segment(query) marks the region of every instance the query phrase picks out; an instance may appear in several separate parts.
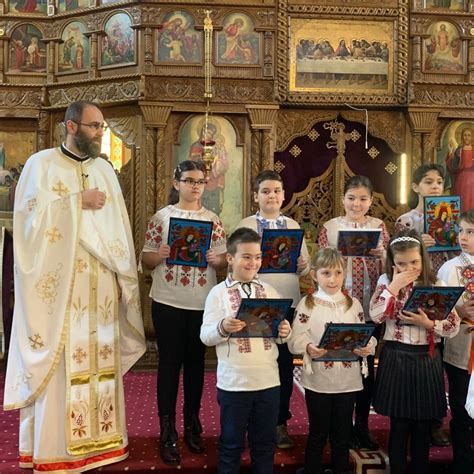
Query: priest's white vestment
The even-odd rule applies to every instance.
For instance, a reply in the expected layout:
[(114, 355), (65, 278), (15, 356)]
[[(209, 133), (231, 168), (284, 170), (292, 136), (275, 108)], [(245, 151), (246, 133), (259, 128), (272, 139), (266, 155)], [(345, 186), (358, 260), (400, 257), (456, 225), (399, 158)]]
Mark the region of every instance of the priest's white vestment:
[[(68, 156), (58, 147), (36, 153), (27, 160), (16, 189), (14, 215), (15, 307), (5, 386), (4, 410), (20, 409), (20, 467), (32, 468), (37, 472), (81, 472), (126, 458), (128, 453), (122, 377), (146, 350), (140, 304), (135, 255), (129, 221), (120, 187), (112, 166), (101, 158), (78, 161)], [(82, 210), (82, 190), (96, 188), (107, 194), (104, 208), (97, 210)]]

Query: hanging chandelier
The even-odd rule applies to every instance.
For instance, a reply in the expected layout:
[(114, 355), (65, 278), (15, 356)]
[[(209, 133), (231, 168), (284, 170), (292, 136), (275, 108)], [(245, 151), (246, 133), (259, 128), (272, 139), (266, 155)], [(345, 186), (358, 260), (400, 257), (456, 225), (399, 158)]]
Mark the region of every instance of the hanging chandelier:
[(205, 10), (206, 16), (204, 20), (204, 75), (205, 79), (204, 96), (206, 103), (205, 117), (204, 124), (201, 130), (200, 142), (203, 148), (202, 157), (208, 171), (210, 171), (214, 160), (215, 133), (210, 133), (210, 101), (212, 98), (212, 51), (213, 29), (212, 19), (210, 18), (211, 10)]

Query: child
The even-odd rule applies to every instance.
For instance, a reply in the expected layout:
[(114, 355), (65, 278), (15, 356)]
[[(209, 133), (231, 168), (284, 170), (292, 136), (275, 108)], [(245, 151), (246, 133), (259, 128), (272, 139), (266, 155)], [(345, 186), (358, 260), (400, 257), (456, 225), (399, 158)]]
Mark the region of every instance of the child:
[[(237, 227), (246, 227), (254, 229), (261, 235), (264, 229), (300, 229), (299, 224), (292, 219), (282, 215), (280, 211), (284, 198), (284, 192), (282, 178), (276, 171), (266, 170), (258, 174), (255, 180), (254, 193), (254, 201), (260, 206), (256, 214), (243, 219)], [(277, 429), (277, 446), (281, 449), (288, 449), (294, 447), (294, 441), (289, 435), (287, 429), (287, 421), (292, 417), (289, 410), (293, 384), (293, 357), (286, 344), (278, 344), (278, 364), (281, 384), (280, 389), (280, 405)], [(300, 256), (297, 263), (297, 273), (267, 273), (259, 275), (260, 280), (273, 286), (283, 298), (293, 298), (292, 313), (286, 316), (291, 324), (293, 320), (294, 309), (300, 300), (299, 276), (308, 274), (310, 261), (306, 244), (303, 240)]]
[[(204, 378), (204, 365), (205, 347), (201, 342), (199, 336), (206, 295), (216, 283), (215, 269), (226, 265), (225, 254), (225, 233), (221, 222), (215, 214), (201, 206), (200, 202), (206, 182), (206, 169), (204, 163), (188, 160), (180, 163), (174, 172), (173, 187), (170, 194), (170, 205), (156, 212), (148, 223), (144, 247), (141, 258), (144, 264), (153, 269), (152, 274), (152, 285), (150, 295), (152, 299), (152, 316), (159, 354), (157, 387), (158, 409), (160, 421), (160, 455), (166, 464), (180, 464), (180, 454), (177, 447), (177, 434), (175, 426), (176, 405), (180, 371), (183, 365), (185, 441), (191, 452), (201, 453), (205, 450), (201, 437), (202, 429), (199, 419), (199, 414)], [(213, 222), (211, 246), (206, 255), (208, 266), (204, 268), (167, 264), (166, 260), (170, 255), (171, 248), (167, 244), (170, 217), (209, 221)]]
[[(424, 233), (424, 196), (438, 196), (443, 195), (444, 189), (445, 169), (441, 165), (435, 164), (423, 164), (414, 171), (412, 179), (412, 185), (408, 199), (408, 204), (411, 210), (398, 218), (395, 225), (395, 232), (404, 229), (415, 229), (422, 238), (425, 247), (429, 247), (435, 245), (435, 240), (429, 235)], [(447, 252), (433, 252), (429, 254), (432, 268), (436, 272), (441, 266), (445, 262), (455, 254), (449, 256)]]
[[(421, 237), (426, 248), (435, 245), (435, 240), (429, 235), (424, 233), (424, 196), (439, 196), (443, 194), (444, 190), (445, 169), (441, 165), (435, 164), (423, 164), (414, 171), (412, 179), (412, 186), (409, 193), (408, 202), (411, 210), (398, 218), (395, 225), (395, 232), (404, 229), (415, 229)], [(443, 420), (433, 420), (431, 431), (431, 441), (434, 446), (449, 446), (450, 442), (448, 436), (442, 428)], [(437, 272), (443, 263), (455, 256), (455, 252), (428, 252), (432, 269)]]
[[(383, 220), (367, 215), (373, 200), (373, 186), (370, 180), (364, 176), (355, 175), (345, 183), (343, 200), (345, 216), (334, 218), (324, 224), (319, 235), (319, 247), (337, 246), (338, 231), (344, 229), (358, 228), (363, 229), (381, 229), (381, 236), (378, 247), (370, 252), (374, 258), (356, 257), (347, 257), (347, 273), (345, 281), (345, 287), (353, 297), (359, 300), (362, 304), (367, 323), (373, 324), (368, 315), (370, 298), (374, 291), (378, 278), (382, 272), (385, 250), (389, 239), (389, 235)], [(373, 450), (378, 449), (379, 445), (369, 431), (368, 422), (373, 391), (374, 379), (374, 357), (370, 356), (367, 361), (369, 369), (368, 377), (363, 380), (364, 389), (357, 393), (357, 397), (355, 409), (355, 421), (351, 443), (353, 448), (361, 448)], [(377, 339), (381, 333), (378, 327), (374, 335)]]
[[(291, 351), (296, 354), (304, 354), (304, 364), (301, 382), (304, 388), (309, 420), (309, 432), (305, 456), (305, 467), (297, 472), (301, 474), (317, 474), (322, 472), (322, 460), (324, 448), (329, 435), (331, 446), (331, 455), (334, 473), (340, 474), (349, 471), (349, 445), (352, 427), (352, 415), (357, 392), (363, 389), (360, 362), (318, 362), (317, 358), (323, 356), (328, 351), (317, 346), (328, 322), (347, 323), (363, 323), (365, 319), (361, 304), (355, 299), (343, 294), (342, 290), (345, 274), (345, 260), (335, 248), (326, 248), (319, 251), (314, 258), (311, 275), (318, 289), (316, 295), (310, 294), (303, 298), (297, 307), (292, 336), (288, 343)], [(376, 339), (372, 338), (366, 347), (353, 350), (358, 356), (365, 357), (375, 353)]]
[[(206, 300), (203, 324), (201, 328), (201, 339), (207, 346), (215, 346), (218, 360), (217, 375), (217, 396), (220, 407), (220, 417), (221, 433), (219, 443), (218, 470), (220, 474), (238, 474), (240, 470), (240, 458), (245, 446), (245, 438), (248, 431), (252, 470), (261, 473), (273, 473), (274, 444), (279, 404), (279, 378), (277, 362), (278, 351), (274, 339), (265, 338), (229, 337), (245, 327), (245, 323), (235, 318), (236, 313), (243, 298), (279, 298), (279, 294), (271, 286), (259, 281), (257, 274), (261, 264), (260, 236), (253, 230), (246, 228), (239, 228), (229, 237), (227, 247), (227, 259), (232, 268), (232, 272), (225, 281), (214, 287), (210, 292)], [(291, 330), (289, 322), (284, 319), (278, 326), (278, 338), (287, 338)]]
[(404, 305), (411, 293), (414, 284), (426, 286), (443, 284), (432, 272), (427, 254), (421, 238), (415, 230), (404, 230), (394, 235), (389, 242), (386, 260), (386, 273), (380, 277), (370, 305), (370, 316), (377, 325), (385, 321), (386, 325), (384, 337), (385, 342), (380, 355), (374, 394), (374, 408), (378, 413), (390, 417), (389, 459), (392, 474), (402, 473), (406, 471), (408, 441), (411, 434), (410, 449), (411, 453), (412, 473), (423, 474), (428, 472), (428, 464), (431, 420), (444, 417), (446, 413), (446, 399), (444, 389), (442, 363), (439, 350), (435, 343), (442, 337), (453, 337), (458, 333), (460, 320), (456, 314), (452, 312), (444, 321), (432, 321), (420, 308), (417, 313), (402, 311)]
[(463, 253), (443, 264), (438, 273), (438, 278), (442, 280), (449, 286), (465, 286), (465, 291), (456, 306), (457, 312), (462, 319), (459, 332), (455, 337), (446, 341), (444, 351), (445, 366), (449, 382), (449, 400), (452, 417), (450, 425), (453, 449), (453, 471), (457, 474), (471, 474), (474, 470), (474, 452), (471, 447), (471, 440), (474, 423), (465, 408), (470, 377), (473, 368), (474, 358), (474, 271), (474, 209), (461, 213), (459, 227), (459, 242)]

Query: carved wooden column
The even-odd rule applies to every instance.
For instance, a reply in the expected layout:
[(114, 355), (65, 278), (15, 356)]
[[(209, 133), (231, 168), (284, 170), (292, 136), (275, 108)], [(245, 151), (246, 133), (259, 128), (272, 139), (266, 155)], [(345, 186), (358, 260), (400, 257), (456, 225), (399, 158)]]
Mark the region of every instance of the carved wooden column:
[(56, 49), (56, 45), (57, 37), (55, 40), (51, 39), (43, 39), (44, 42), (47, 43), (47, 83), (52, 83), (56, 81), (55, 76), (55, 59), (56, 55), (55, 53)]
[(252, 182), (259, 172), (266, 169), (273, 169), (272, 133), (276, 116), (279, 106), (275, 106), (269, 105), (265, 106), (253, 105), (247, 105), (246, 107), (250, 120), (252, 133), (251, 142), (251, 163), (250, 165)]
[(4, 48), (7, 48), (8, 51), (8, 41), (3, 39), (4, 38), (0, 38), (0, 82), (4, 82), (4, 76), (3, 71), (5, 70), (4, 59)]
[[(469, 42), (468, 67), (468, 83), (473, 84), (474, 82), (474, 38), (471, 38)], [(474, 37), (474, 28), (471, 29), (471, 33)], [(474, 6), (472, 8), (474, 11)]]
[[(163, 180), (166, 168), (166, 158), (164, 155), (164, 134), (170, 113), (173, 107), (169, 104), (143, 101), (139, 104), (143, 113), (145, 129), (145, 145), (144, 156), (145, 166), (143, 171), (145, 171), (144, 177), (146, 201), (143, 209), (145, 213), (144, 218), (150, 217), (157, 209), (166, 205), (166, 192)], [(136, 191), (141, 193), (141, 189)]]
[(422, 47), (421, 40), (420, 36), (416, 36), (412, 38), (412, 71), (413, 79), (417, 80), (421, 78), (421, 51)]
[(44, 110), (40, 110), (38, 118), (38, 129), (37, 133), (38, 145), (38, 150), (42, 150), (50, 147), (50, 113)]
[(90, 61), (89, 78), (95, 78), (99, 77), (98, 62), (98, 40), (99, 36), (98, 32), (91, 32), (90, 35)]
[(144, 53), (143, 68), (143, 72), (147, 73), (151, 73), (153, 69), (153, 31), (151, 27), (146, 27), (144, 30)]
[(418, 110), (409, 110), (409, 118), (411, 126), (411, 132), (413, 137), (412, 160), (412, 168), (414, 168), (420, 164), (432, 162), (433, 150), (428, 147), (429, 137), (436, 127), (437, 120), (439, 115), (439, 111), (427, 110)]

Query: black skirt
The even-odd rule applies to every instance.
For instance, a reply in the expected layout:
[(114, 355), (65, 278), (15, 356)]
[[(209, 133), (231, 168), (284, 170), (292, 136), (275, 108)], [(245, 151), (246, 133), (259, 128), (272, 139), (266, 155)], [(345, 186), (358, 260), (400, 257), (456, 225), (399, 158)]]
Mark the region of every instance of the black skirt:
[(447, 407), (444, 383), (442, 362), (439, 350), (436, 346), (433, 358), (428, 353), (428, 345), (417, 346), (391, 341), (385, 341), (380, 357), (376, 377), (373, 405), (376, 412), (386, 416), (419, 420), (439, 419), (445, 416)]

